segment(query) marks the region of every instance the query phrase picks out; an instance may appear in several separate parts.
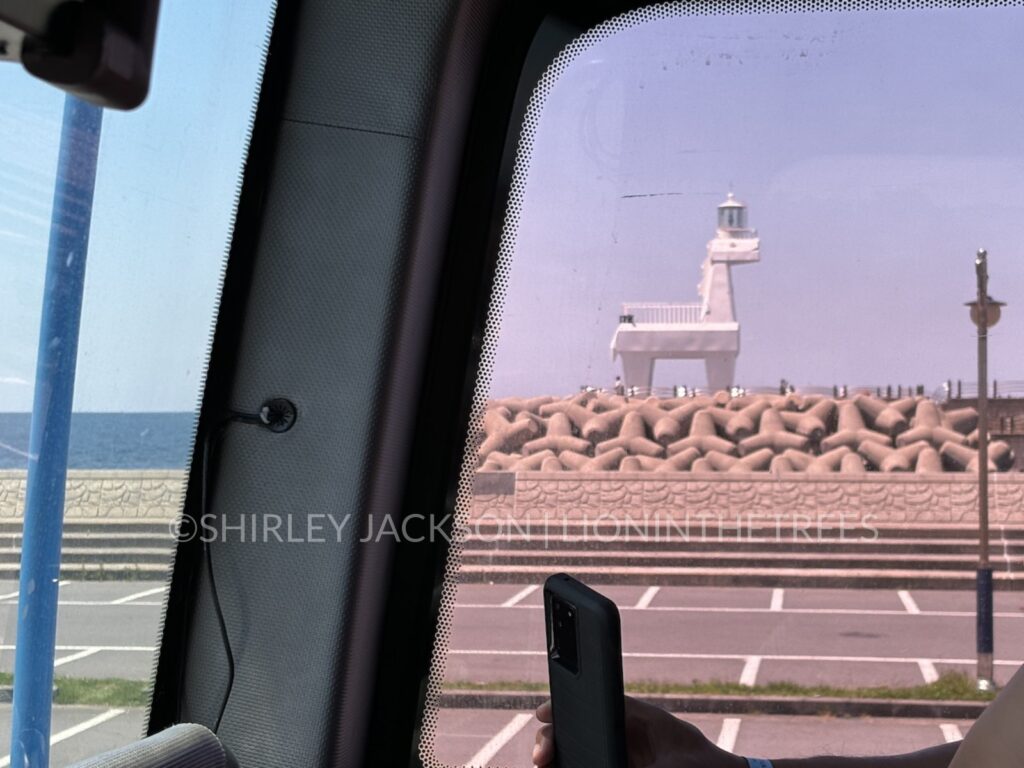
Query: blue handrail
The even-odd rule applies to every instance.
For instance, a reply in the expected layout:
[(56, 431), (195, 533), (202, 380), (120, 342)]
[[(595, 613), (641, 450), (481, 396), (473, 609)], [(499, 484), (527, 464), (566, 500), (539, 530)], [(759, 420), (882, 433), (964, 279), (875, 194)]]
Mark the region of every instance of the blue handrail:
[(11, 741), (11, 765), (26, 768), (47, 768), (49, 761), (52, 691), (63, 512), (71, 414), (85, 270), (102, 110), (68, 95), (65, 102), (52, 213), (30, 433), (28, 469), (21, 562)]

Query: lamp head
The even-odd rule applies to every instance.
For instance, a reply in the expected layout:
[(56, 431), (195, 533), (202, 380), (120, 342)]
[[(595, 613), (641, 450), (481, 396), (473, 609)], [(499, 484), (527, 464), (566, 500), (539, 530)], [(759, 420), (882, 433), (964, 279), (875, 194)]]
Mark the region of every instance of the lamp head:
[[(1005, 302), (998, 301), (987, 295), (985, 303), (985, 328), (991, 328), (997, 324), (1001, 316), (1001, 308), (1006, 306)], [(980, 327), (982, 315), (981, 306), (977, 300), (964, 303), (970, 310), (970, 316), (975, 325)]]

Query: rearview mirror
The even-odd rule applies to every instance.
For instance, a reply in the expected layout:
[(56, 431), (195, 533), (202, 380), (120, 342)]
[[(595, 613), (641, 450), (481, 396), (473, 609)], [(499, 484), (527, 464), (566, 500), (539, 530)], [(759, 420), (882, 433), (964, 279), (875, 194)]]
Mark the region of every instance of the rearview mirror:
[(143, 102), (148, 92), (159, 0), (0, 0), (0, 60), (20, 61), (31, 74), (95, 105), (124, 110), (135, 108)]

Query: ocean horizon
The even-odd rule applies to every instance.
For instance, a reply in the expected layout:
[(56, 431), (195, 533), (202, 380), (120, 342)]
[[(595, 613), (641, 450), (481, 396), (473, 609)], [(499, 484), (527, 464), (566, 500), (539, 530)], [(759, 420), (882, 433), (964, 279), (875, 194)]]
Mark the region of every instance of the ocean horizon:
[[(185, 469), (192, 446), (192, 437), (195, 412), (108, 413), (76, 412), (72, 414), (68, 467), (78, 469)], [(22, 412), (0, 414), (0, 469), (27, 469), (28, 449), (31, 414)]]

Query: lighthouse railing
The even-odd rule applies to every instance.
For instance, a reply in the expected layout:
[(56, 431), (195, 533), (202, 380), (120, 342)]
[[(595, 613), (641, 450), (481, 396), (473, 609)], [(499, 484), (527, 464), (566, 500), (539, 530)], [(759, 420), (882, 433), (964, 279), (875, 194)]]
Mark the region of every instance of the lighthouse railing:
[(631, 316), (635, 324), (698, 324), (703, 322), (703, 311), (701, 303), (670, 303), (644, 302), (623, 304), (622, 316)]

